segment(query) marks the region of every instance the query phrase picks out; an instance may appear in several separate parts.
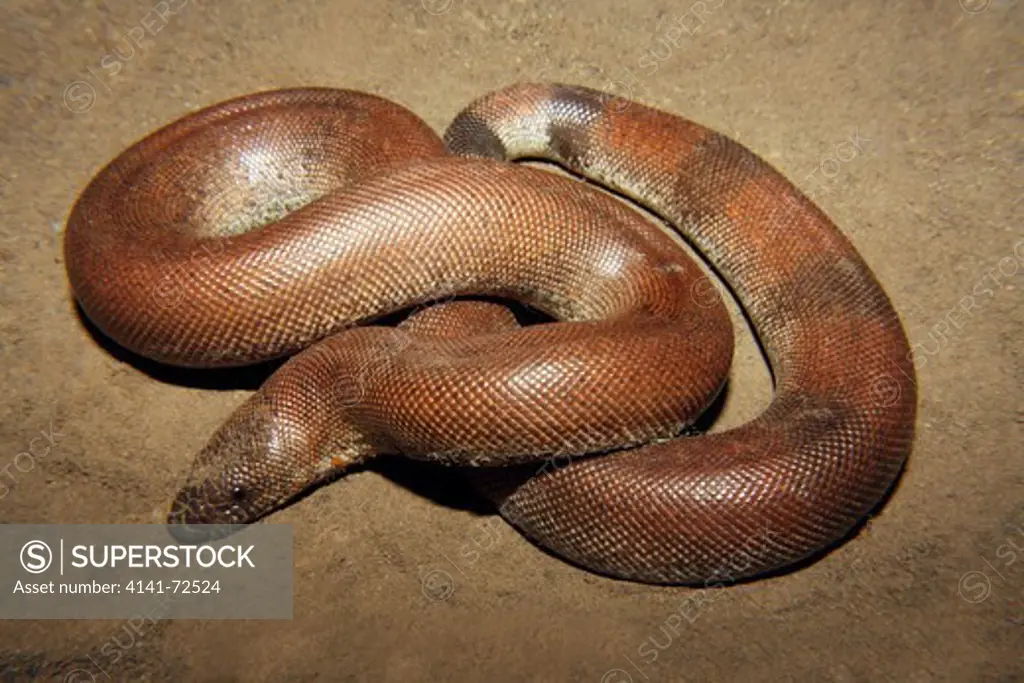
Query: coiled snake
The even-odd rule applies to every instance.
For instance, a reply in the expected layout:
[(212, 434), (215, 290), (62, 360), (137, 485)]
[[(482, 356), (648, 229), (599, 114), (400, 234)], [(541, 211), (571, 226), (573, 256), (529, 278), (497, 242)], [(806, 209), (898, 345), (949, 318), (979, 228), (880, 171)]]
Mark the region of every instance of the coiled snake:
[[(251, 523), (348, 467), (385, 452), (479, 467), (479, 483), (509, 521), (535, 542), (592, 571), (643, 582), (684, 584), (717, 576), (746, 577), (789, 565), (841, 538), (868, 514), (897, 476), (912, 446), (916, 401), (914, 372), (900, 320), (869, 268), (828, 218), (774, 169), (740, 144), (693, 122), (588, 88), (523, 83), (486, 95), (459, 113), (442, 140), (408, 109), (372, 95), (335, 89), (280, 90), (238, 98), (186, 116), (133, 145), (93, 178), (70, 214), (65, 243), (68, 278), (83, 309), (102, 331), (136, 353), (167, 363), (193, 367), (235, 366), (295, 354), (211, 437), (171, 509), (172, 523)], [(611, 195), (571, 178), (508, 161), (545, 159), (634, 201), (668, 222), (703, 254), (736, 295), (766, 352), (776, 388), (771, 405), (752, 422), (720, 433), (680, 437), (722, 389), (733, 353), (732, 326), (716, 289), (666, 232)], [(513, 298), (554, 319), (521, 327), (506, 307), (466, 296)], [(397, 327), (364, 325), (383, 315), (433, 303)], [(544, 468), (496, 468), (551, 459), (560, 466)]]

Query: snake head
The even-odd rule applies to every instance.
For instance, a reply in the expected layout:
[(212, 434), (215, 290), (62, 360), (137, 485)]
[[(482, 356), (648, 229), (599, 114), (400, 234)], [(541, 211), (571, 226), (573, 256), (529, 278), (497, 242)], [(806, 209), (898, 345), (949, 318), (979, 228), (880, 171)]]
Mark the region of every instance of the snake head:
[[(272, 402), (258, 392), (239, 408), (212, 437), (196, 458), (186, 482), (175, 498), (168, 519), (168, 524), (189, 527), (196, 525), (239, 525), (254, 522), (294, 496), (296, 473), (287, 471), (285, 465), (299, 444), (289, 443), (280, 414)], [(207, 534), (209, 530), (180, 528), (171, 531), (177, 535)]]
[(260, 390), (236, 410), (197, 455), (187, 480), (173, 501), (168, 519), (172, 534), (181, 539), (206, 540), (231, 533), (233, 527), (252, 523), (293, 500), (328, 475), (346, 467), (350, 463), (345, 458), (320, 456), (324, 439), (317, 425), (295, 419), (289, 403), (272, 393)]
[(358, 463), (375, 456), (378, 444), (373, 444), (350, 417), (348, 409), (357, 403), (351, 394), (359, 384), (346, 379), (347, 366), (333, 367), (328, 364), (334, 356), (327, 343), (317, 344), (294, 357), (282, 366), (219, 428), (196, 457), (186, 482), (175, 498), (168, 517), (171, 533), (180, 538), (206, 537), (213, 533), (220, 538), (219, 528), (234, 529), (256, 521)]

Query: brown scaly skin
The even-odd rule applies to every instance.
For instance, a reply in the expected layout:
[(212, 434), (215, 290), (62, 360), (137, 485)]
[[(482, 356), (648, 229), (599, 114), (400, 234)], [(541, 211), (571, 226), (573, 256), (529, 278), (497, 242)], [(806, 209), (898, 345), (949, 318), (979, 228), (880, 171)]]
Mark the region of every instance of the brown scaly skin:
[[(565, 322), (515, 329), (474, 305), (450, 304), (397, 330), (366, 328), (331, 337), (290, 360), (212, 437), (172, 509), (172, 522), (248, 523), (286, 503), (314, 483), (382, 451), (458, 464), (496, 465), (622, 449), (610, 455), (559, 459), (541, 470), (482, 468), (477, 479), (507, 518), (534, 541), (593, 571), (656, 584), (744, 578), (791, 564), (844, 536), (879, 500), (901, 469), (913, 441), (916, 393), (907, 340), (891, 304), (858, 254), (821, 211), (749, 149), (692, 122), (585, 88), (529, 84), (508, 87), (474, 102), (455, 119), (444, 140), (453, 154), (497, 161), (446, 158), (436, 137), (414, 116), (378, 98), (338, 90), (287, 91), (242, 98), (178, 121), (128, 151), (95, 179), (71, 214), (66, 247), (70, 280), (84, 309), (107, 334), (140, 353), (182, 365), (239, 364), (287, 354), (376, 315), (459, 294), (515, 297)], [(501, 162), (517, 158), (547, 158), (632, 199), (664, 218), (704, 253), (743, 304), (769, 357), (777, 395), (763, 416), (730, 432), (668, 440), (696, 418), (722, 386), (733, 348), (725, 307), (698, 270), (665, 235), (612, 200), (579, 183)], [(274, 201), (287, 209), (313, 202), (265, 229), (247, 230), (276, 216), (250, 209)]]

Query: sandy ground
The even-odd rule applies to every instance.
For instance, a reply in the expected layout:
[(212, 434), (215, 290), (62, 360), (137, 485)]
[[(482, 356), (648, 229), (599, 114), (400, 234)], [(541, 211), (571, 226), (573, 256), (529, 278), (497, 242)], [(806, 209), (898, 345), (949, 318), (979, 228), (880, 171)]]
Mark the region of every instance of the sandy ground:
[[(477, 505), (463, 483), (442, 469), (394, 463), (339, 481), (272, 518), (295, 529), (294, 620), (277, 622), (177, 621), (148, 625), (129, 640), (121, 621), (0, 622), (0, 680), (307, 681), (835, 681), (1024, 681), (1024, 549), (1024, 472), (1021, 453), (1024, 251), (1021, 204), (1024, 9), (1014, 0), (922, 0), (918, 2), (608, 2), (423, 0), (266, 2), (167, 0), (179, 12), (154, 22), (152, 1), (7, 0), (0, 11), (0, 303), (0, 467), (7, 467), (0, 517), (4, 523), (158, 523), (197, 449), (251, 388), (142, 364), (86, 330), (69, 300), (60, 246), (63, 226), (75, 197), (100, 167), (143, 133), (202, 105), (259, 89), (310, 84), (366, 89), (407, 104), (439, 130), (471, 98), (512, 81), (554, 79), (608, 88), (708, 124), (741, 140), (789, 175), (847, 231), (890, 293), (919, 352), (919, 439), (905, 475), (883, 511), (851, 541), (799, 570), (702, 596), (689, 589), (642, 586), (593, 576), (538, 550)], [(730, 396), (716, 428), (742, 422), (769, 400), (768, 375), (749, 337), (739, 345)], [(54, 430), (56, 444), (45, 457), (13, 461), (41, 431)], [(116, 664), (99, 654), (116, 637), (122, 643)]]

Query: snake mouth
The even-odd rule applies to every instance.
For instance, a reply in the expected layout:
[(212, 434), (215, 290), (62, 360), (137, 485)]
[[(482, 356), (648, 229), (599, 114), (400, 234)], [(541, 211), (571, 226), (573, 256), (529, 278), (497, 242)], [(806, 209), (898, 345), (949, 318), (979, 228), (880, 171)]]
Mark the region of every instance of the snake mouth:
[(251, 519), (239, 502), (237, 494), (225, 496), (223, 490), (209, 481), (199, 485), (190, 485), (185, 487), (177, 495), (168, 514), (167, 522), (170, 534), (183, 543), (203, 543), (223, 538), (245, 528)]

